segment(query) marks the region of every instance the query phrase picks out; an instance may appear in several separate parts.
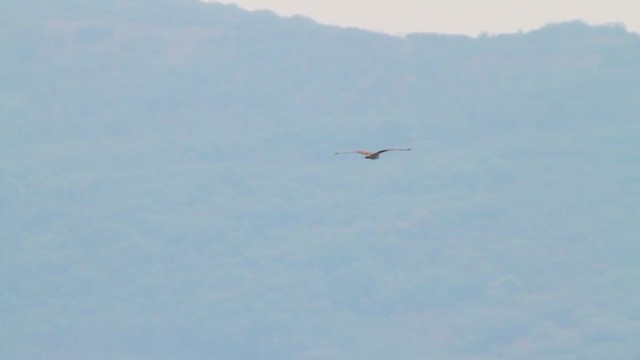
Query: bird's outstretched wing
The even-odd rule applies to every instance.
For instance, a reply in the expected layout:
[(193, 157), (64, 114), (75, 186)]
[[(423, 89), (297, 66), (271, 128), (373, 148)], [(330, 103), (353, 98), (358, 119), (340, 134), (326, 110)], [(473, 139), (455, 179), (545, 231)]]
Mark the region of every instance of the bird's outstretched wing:
[(357, 153), (365, 156), (373, 154), (371, 152), (360, 150), (355, 150), (357, 151), (351, 151), (337, 152), (333, 155), (345, 154), (352, 153)]
[(389, 151), (409, 151), (412, 149), (410, 148), (388, 148), (390, 149), (385, 149), (377, 151), (377, 152), (373, 154), (375, 154), (379, 155), (380, 154)]

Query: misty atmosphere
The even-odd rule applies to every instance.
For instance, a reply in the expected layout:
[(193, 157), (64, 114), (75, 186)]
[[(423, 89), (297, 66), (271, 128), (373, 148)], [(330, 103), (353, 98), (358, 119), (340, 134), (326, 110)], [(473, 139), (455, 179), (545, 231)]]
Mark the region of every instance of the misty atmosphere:
[[(0, 13), (0, 331), (0, 359), (638, 359), (640, 353), (640, 36), (619, 25), (589, 26), (579, 21), (555, 24), (526, 33), (472, 37), (413, 33), (402, 37), (322, 25), (302, 16), (282, 18), (269, 11), (247, 12), (235, 6), (184, 0), (99, 1), (95, 0), (23, 0), (4, 4)], [(412, 147), (408, 152), (386, 152), (376, 161), (337, 151)]]

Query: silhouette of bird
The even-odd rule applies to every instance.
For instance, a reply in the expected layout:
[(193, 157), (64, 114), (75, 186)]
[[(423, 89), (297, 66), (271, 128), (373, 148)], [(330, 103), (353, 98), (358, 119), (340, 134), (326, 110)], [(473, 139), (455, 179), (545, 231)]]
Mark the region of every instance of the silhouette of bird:
[(363, 150), (349, 151), (341, 152), (337, 152), (333, 155), (352, 153), (357, 153), (363, 155), (364, 158), (374, 160), (379, 158), (380, 154), (381, 154), (388, 151), (410, 151), (411, 149), (412, 148), (401, 149), (395, 148), (391, 148), (389, 149), (385, 149), (374, 152), (367, 151)]

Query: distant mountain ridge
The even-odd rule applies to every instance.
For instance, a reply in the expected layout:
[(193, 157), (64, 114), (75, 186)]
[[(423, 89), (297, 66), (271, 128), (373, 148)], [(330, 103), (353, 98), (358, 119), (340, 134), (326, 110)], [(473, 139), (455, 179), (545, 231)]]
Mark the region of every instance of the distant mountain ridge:
[[(424, 116), (441, 118), (444, 114), (434, 108), (443, 102), (436, 98), (464, 95), (485, 96), (475, 85), (488, 80), (497, 85), (520, 78), (521, 92), (533, 82), (554, 81), (560, 77), (592, 77), (607, 69), (630, 86), (637, 78), (640, 55), (640, 37), (616, 26), (592, 27), (579, 22), (554, 25), (528, 33), (474, 38), (429, 34), (411, 34), (401, 38), (358, 30), (321, 26), (306, 18), (281, 18), (270, 12), (246, 12), (234, 6), (190, 1), (165, 0), (161, 1), (110, 2), (92, 3), (67, 1), (54, 7), (48, 3), (34, 17), (14, 16), (31, 24), (26, 28), (6, 28), (4, 67), (22, 69), (24, 74), (39, 73), (55, 85), (60, 83), (55, 77), (68, 66), (74, 65), (73, 73), (86, 70), (85, 79), (106, 77), (107, 81), (132, 81), (152, 71), (157, 71), (176, 88), (176, 96), (193, 87), (202, 87), (201, 91), (234, 92), (260, 103), (265, 99), (289, 107), (300, 101), (321, 111), (330, 110), (333, 103), (341, 114), (352, 106), (361, 107), (363, 101), (372, 102), (364, 107), (382, 114), (391, 108), (410, 118)], [(420, 114), (415, 100), (430, 103), (433, 98), (433, 113)], [(11, 71), (6, 87), (20, 86), (10, 80), (21, 72)], [(301, 91), (315, 94), (295, 101)], [(272, 94), (290, 92), (284, 98), (274, 99)], [(502, 89), (507, 97), (514, 94), (513, 89)], [(599, 84), (599, 79), (592, 79), (589, 84)], [(18, 9), (29, 5), (12, 4)], [(309, 98), (314, 98), (317, 104), (309, 104)]]

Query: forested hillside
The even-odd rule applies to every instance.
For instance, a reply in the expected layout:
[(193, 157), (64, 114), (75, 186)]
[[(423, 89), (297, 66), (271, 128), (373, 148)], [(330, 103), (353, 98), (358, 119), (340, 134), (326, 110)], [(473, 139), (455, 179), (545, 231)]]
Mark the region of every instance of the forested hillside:
[[(184, 0), (82, 1), (25, 0), (4, 5), (0, 15), (0, 299), (0, 359), (629, 359), (639, 357), (640, 189), (640, 36), (617, 25), (593, 27), (580, 22), (553, 24), (529, 33), (475, 37), (415, 33), (402, 37), (322, 25), (303, 17), (281, 18), (270, 12), (248, 12), (234, 6)], [(388, 152), (373, 162), (352, 154), (333, 156), (336, 151), (412, 146), (411, 152)]]

